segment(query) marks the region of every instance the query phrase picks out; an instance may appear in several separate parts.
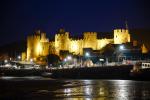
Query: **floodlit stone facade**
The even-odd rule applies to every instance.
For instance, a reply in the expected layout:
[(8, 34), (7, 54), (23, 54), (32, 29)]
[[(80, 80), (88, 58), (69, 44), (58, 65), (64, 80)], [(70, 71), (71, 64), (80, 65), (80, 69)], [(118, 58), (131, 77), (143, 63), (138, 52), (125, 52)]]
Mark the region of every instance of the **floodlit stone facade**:
[(29, 36), (27, 38), (27, 60), (30, 60), (31, 58), (35, 60), (37, 57), (41, 56), (45, 56), (49, 54), (49, 41), (46, 37), (46, 33), (40, 33), (40, 31), (37, 31), (35, 35)]
[(53, 54), (60, 55), (60, 51), (63, 50), (69, 51), (71, 53), (78, 55), (83, 55), (83, 48), (92, 48), (94, 50), (100, 50), (108, 44), (110, 43), (113, 44), (120, 44), (130, 42), (130, 35), (128, 31), (129, 30), (122, 29), (118, 29), (114, 30), (114, 38), (109, 39), (107, 38), (98, 39), (98, 33), (96, 32), (84, 32), (83, 34), (83, 38), (81, 39), (75, 39), (69, 36), (69, 32), (65, 32), (63, 29), (59, 29), (61, 30), (55, 35), (55, 40), (50, 42), (49, 43), (49, 39), (46, 37), (46, 33), (42, 33), (39, 31), (37, 31), (34, 35), (30, 36), (27, 37), (27, 60), (28, 60), (32, 59), (37, 60), (35, 59), (41, 56), (45, 56), (49, 54)]
[(120, 44), (130, 42), (130, 35), (128, 30), (126, 29), (115, 29), (114, 32), (114, 44)]

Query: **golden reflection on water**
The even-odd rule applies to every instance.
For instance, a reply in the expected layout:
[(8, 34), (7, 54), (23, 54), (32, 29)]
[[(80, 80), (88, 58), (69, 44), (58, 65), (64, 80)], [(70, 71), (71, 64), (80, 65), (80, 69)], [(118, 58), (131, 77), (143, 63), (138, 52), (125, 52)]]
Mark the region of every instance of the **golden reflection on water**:
[[(104, 98), (108, 96), (108, 92), (107, 88), (104, 87), (107, 87), (103, 84), (97, 85), (97, 82), (96, 84), (94, 83), (93, 85), (92, 81), (83, 81), (83, 84), (80, 86), (79, 87), (76, 83), (77, 86), (69, 87), (64, 89), (60, 89), (56, 91), (55, 90), (56, 96), (57, 97), (74, 97), (70, 99), (69, 98), (66, 100), (104, 100)], [(97, 97), (94, 99), (90, 99), (93, 98), (95, 98), (93, 97)], [(96, 99), (97, 98), (98, 98), (100, 99)], [(81, 84), (80, 82), (79, 84)]]
[(94, 81), (89, 80), (82, 81), (80, 80), (79, 82), (68, 86), (65, 86), (64, 89), (60, 89), (55, 91), (56, 95), (54, 96), (59, 97), (66, 98), (63, 100), (127, 100), (131, 98), (133, 98), (140, 95), (145, 96), (146, 96), (146, 98), (150, 96), (150, 92), (145, 90), (141, 91), (136, 88), (133, 84), (131, 85), (130, 86), (131, 81), (124, 80), (110, 81)]
[[(121, 80), (60, 80), (67, 84), (51, 84), (52, 85), (47, 84), (48, 80), (44, 78), (44, 79), (40, 77), (2, 77), (1, 80), (2, 81), (8, 82), (10, 85), (12, 81), (13, 83), (15, 88), (13, 89), (10, 88), (8, 89), (10, 92), (4, 94), (9, 95), (7, 96), (8, 98), (10, 94), (19, 95), (19, 93), (21, 93), (25, 94), (26, 97), (37, 98), (40, 100), (44, 98), (43, 97), (47, 98), (51, 98), (48, 100), (150, 100), (150, 82), (148, 81), (141, 81)], [(28, 80), (31, 80), (35, 82), (36, 80), (40, 80), (40, 84), (36, 84), (35, 87), (32, 83), (31, 86), (28, 83), (27, 85), (23, 84), (22, 83), (25, 82), (25, 83), (32, 82)], [(14, 89), (18, 91), (16, 93), (14, 90)], [(22, 84), (22, 85), (17, 85), (21, 83)], [(46, 87), (45, 85), (42, 85), (46, 83)], [(26, 87), (21, 87), (21, 86), (25, 86)], [(29, 100), (31, 99), (26, 99)]]

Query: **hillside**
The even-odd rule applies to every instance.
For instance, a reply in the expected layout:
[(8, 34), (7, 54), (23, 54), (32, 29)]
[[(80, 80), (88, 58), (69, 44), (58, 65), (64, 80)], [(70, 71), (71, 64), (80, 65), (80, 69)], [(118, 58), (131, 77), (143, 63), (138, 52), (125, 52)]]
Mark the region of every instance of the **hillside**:
[(26, 51), (27, 46), (26, 45), (26, 41), (18, 41), (16, 42), (15, 42), (1, 46), (0, 47), (0, 59), (2, 59), (6, 57), (6, 56), (15, 57), (19, 55), (24, 51)]

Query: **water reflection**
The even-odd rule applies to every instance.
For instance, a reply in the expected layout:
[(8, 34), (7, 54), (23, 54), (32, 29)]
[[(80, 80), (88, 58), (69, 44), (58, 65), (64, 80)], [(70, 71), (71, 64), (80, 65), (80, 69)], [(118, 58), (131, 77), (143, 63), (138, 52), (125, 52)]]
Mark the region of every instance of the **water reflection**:
[(4, 80), (13, 81), (18, 81), (16, 80), (20, 81), (33, 80), (50, 80), (52, 78), (44, 78), (40, 76), (27, 76), (21, 77), (7, 76), (2, 76), (1, 78), (0, 76), (0, 80)]
[(79, 80), (78, 83), (67, 86), (65, 85), (63, 89), (59, 89), (55, 91), (53, 91), (57, 94), (54, 96), (65, 98), (65, 100), (122, 100), (139, 99), (150, 99), (150, 86), (147, 84), (150, 84), (150, 82), (140, 82), (125, 80), (111, 80), (113, 81), (107, 80)]
[(5, 94), (4, 96), (8, 97), (13, 96), (11, 97), (18, 96), (24, 96), (25, 100), (31, 100), (29, 99), (39, 100), (43, 99), (43, 98), (47, 100), (47, 98), (50, 100), (98, 100), (150, 100), (150, 82), (142, 81), (121, 80), (55, 80), (48, 78), (44, 78), (36, 76), (37, 77), (1, 77), (0, 80), (3, 84), (2, 86), (0, 82), (1, 89), (5, 90), (0, 92), (1, 93)]

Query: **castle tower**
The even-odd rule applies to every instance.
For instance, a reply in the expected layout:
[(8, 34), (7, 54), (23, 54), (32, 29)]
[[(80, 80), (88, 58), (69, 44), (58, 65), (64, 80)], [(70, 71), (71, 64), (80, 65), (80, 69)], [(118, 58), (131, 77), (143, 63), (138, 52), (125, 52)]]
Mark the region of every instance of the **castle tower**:
[(27, 58), (28, 62), (30, 59), (34, 59), (41, 56), (45, 56), (48, 55), (49, 51), (49, 41), (46, 37), (46, 33), (42, 33), (39, 31), (37, 31), (34, 35), (30, 36), (27, 37)]
[(83, 48), (91, 48), (95, 50), (96, 50), (97, 46), (97, 33), (95, 32), (87, 32), (83, 33), (84, 35), (84, 40), (83, 38), (84, 43), (83, 44)]
[(143, 54), (148, 53), (148, 50), (144, 44), (141, 46), (142, 52)]
[(59, 55), (61, 49), (62, 50), (69, 50), (69, 41), (70, 43), (69, 38), (69, 32), (65, 32), (65, 30), (64, 29), (60, 29), (59, 31), (55, 36), (55, 42), (56, 54)]
[(41, 46), (39, 42), (40, 42), (40, 35), (39, 31), (34, 34), (36, 35), (28, 36), (27, 39), (27, 58), (28, 62), (31, 58), (33, 58), (39, 55), (40, 50), (35, 48), (39, 48)]
[(128, 30), (126, 29), (115, 29), (114, 32), (114, 44), (120, 44), (130, 42), (130, 35)]

